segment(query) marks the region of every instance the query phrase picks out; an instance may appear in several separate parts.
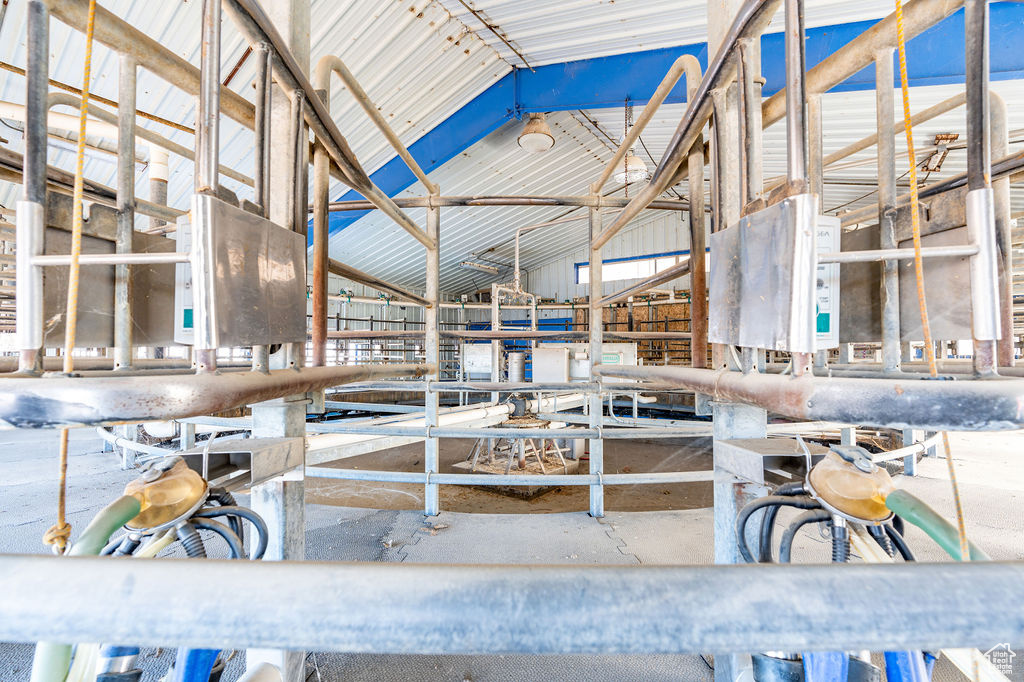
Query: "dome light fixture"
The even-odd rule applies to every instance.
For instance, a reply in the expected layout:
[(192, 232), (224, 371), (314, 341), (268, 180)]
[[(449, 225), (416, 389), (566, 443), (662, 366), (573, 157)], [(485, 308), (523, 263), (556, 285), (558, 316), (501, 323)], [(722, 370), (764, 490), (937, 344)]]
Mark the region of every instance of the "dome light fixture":
[[(621, 163), (616, 169), (613, 178), (617, 183), (626, 185), (626, 193), (628, 197), (628, 185), (637, 182), (645, 182), (650, 178), (646, 163), (640, 157), (636, 155), (634, 147), (630, 147)], [(623, 133), (619, 140), (620, 146), (624, 143), (633, 125), (633, 105), (627, 100), (624, 107), (624, 118)]]
[(646, 182), (649, 178), (649, 173), (646, 163), (630, 149), (621, 163), (617, 168), (613, 178), (617, 183), (622, 184), (641, 182)]
[(527, 151), (533, 153), (545, 152), (553, 146), (555, 141), (551, 130), (547, 123), (544, 113), (531, 113), (518, 138), (518, 145)]

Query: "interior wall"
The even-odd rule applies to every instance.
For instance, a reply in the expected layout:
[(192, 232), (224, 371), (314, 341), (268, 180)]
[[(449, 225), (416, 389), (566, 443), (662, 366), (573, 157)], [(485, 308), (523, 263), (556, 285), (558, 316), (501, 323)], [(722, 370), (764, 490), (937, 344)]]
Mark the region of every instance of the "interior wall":
[[(622, 231), (603, 248), (603, 260), (634, 257), (683, 251), (689, 252), (690, 243), (687, 213), (672, 211), (647, 211), (636, 224)], [(587, 262), (589, 258), (588, 249), (583, 247), (567, 255), (550, 261), (527, 271), (526, 286), (532, 293), (544, 298), (552, 298), (559, 302), (587, 296), (589, 285), (576, 283), (576, 264)], [(613, 293), (640, 280), (632, 279), (603, 282), (602, 295)], [(658, 286), (663, 289), (689, 289), (689, 276), (684, 276)]]

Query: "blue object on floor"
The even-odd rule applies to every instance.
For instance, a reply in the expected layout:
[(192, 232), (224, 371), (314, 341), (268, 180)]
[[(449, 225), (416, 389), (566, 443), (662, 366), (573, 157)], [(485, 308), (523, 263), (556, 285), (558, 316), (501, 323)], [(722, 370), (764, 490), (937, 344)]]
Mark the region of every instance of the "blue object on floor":
[(197, 649), (179, 648), (177, 651), (173, 676), (169, 682), (209, 682), (210, 676), (220, 650), (206, 649)]
[(802, 656), (804, 668), (805, 682), (847, 682), (849, 667), (849, 655), (844, 652), (828, 651), (830, 652), (804, 652)]
[[(931, 666), (926, 664), (925, 657), (921, 651), (897, 651), (893, 652), (885, 652), (886, 674), (888, 682), (931, 682)], [(934, 663), (934, 657), (930, 656), (932, 663)]]

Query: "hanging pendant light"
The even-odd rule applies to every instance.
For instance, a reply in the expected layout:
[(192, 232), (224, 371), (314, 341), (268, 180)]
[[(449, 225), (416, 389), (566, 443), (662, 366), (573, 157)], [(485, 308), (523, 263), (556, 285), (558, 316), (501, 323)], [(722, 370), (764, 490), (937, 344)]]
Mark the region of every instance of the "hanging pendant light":
[[(649, 176), (647, 165), (640, 157), (635, 154), (635, 150), (632, 146), (626, 154), (621, 163), (617, 168), (613, 178), (617, 183), (626, 185), (637, 182), (644, 182), (648, 180)], [(627, 101), (624, 108), (624, 119), (623, 134), (619, 141), (620, 145), (624, 142), (633, 124), (633, 106)]]
[(531, 113), (518, 139), (519, 146), (529, 152), (538, 153), (546, 151), (554, 145), (554, 138), (551, 130), (547, 123), (543, 113)]
[(617, 183), (623, 184), (648, 181), (649, 175), (649, 171), (646, 163), (630, 149), (617, 169), (613, 177)]

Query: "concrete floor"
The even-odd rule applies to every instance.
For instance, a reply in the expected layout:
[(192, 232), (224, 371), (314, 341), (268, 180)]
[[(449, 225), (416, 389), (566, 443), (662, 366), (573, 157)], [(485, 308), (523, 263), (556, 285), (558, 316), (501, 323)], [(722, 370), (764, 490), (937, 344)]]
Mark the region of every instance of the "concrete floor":
[[(692, 483), (664, 496), (671, 509), (660, 511), (627, 511), (630, 497), (624, 488), (618, 505), (601, 520), (574, 509), (577, 499), (553, 493), (542, 514), (492, 513), (505, 502), (488, 505), (490, 513), (445, 512), (433, 519), (423, 519), (416, 496), (389, 493), (394, 484), (380, 484), (381, 490), (328, 491), (313, 483), (307, 513), (307, 558), (358, 561), (401, 561), (417, 563), (673, 564), (710, 563), (712, 555), (710, 483)], [(679, 680), (694, 681), (711, 680), (713, 659), (696, 656), (389, 656), (316, 654), (307, 658), (308, 680)], [(1024, 445), (1024, 432), (992, 435), (952, 435), (953, 445), (970, 536), (996, 559), (1024, 559), (1020, 530), (1024, 525), (1024, 467), (1014, 460)], [(39, 537), (53, 521), (55, 501), (56, 433), (0, 431), (0, 552), (45, 553)], [(74, 432), (69, 473), (69, 521), (79, 530), (99, 508), (117, 496), (134, 473), (119, 471), (114, 455), (97, 452), (101, 444), (87, 430)], [(610, 468), (633, 466), (635, 471), (650, 470), (646, 457), (662, 456), (680, 468), (705, 468), (711, 460), (702, 442), (681, 445), (623, 444), (619, 456), (633, 458), (633, 464), (610, 464)], [(953, 512), (945, 460), (928, 459), (921, 461), (917, 478), (898, 477), (898, 482), (950, 517)], [(29, 679), (32, 645), (0, 644), (0, 680), (14, 682)], [(793, 555), (799, 561), (826, 561), (829, 544), (812, 531), (801, 534)], [(173, 658), (173, 651), (149, 650), (141, 659), (149, 681), (161, 678)], [(907, 539), (921, 560), (949, 560), (922, 534), (911, 528)], [(966, 680), (943, 658), (936, 672), (935, 680)], [(229, 682), (240, 675), (242, 656), (233, 659), (223, 679)], [(479, 512), (491, 493), (476, 491), (485, 498), (467, 498)], [(394, 509), (353, 506), (383, 500)], [(649, 509), (650, 501), (641, 495), (635, 505)], [(226, 554), (213, 544), (211, 554)], [(1024, 681), (1023, 667), (1014, 678)], [(789, 520), (783, 512), (779, 524)]]

